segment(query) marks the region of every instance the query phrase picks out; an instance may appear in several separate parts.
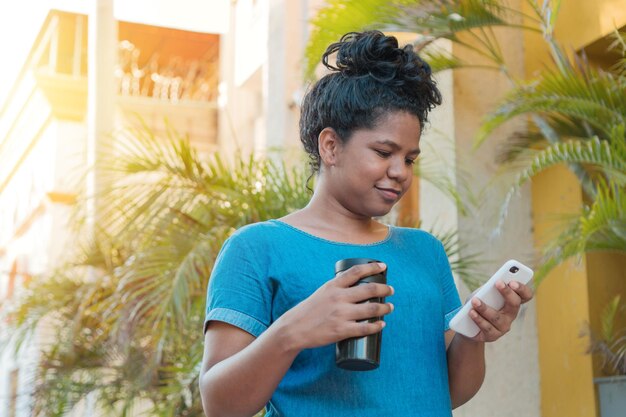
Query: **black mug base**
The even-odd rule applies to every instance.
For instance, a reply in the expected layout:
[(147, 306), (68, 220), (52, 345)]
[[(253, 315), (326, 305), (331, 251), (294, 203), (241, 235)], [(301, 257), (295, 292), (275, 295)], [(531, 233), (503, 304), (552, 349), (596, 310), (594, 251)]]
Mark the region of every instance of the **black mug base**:
[(365, 371), (377, 369), (379, 367), (379, 363), (373, 361), (369, 361), (364, 359), (344, 359), (340, 361), (336, 361), (336, 365), (340, 368), (345, 370), (356, 371)]

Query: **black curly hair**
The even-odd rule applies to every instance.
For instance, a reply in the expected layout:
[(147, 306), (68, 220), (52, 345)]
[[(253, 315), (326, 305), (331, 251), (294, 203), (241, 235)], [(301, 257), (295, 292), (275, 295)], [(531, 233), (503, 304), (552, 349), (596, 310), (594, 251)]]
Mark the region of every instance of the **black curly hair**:
[[(303, 100), (299, 125), (300, 138), (309, 157), (312, 175), (319, 171), (321, 162), (318, 147), (318, 136), (325, 127), (333, 128), (344, 143), (349, 140), (354, 130), (364, 128), (374, 128), (382, 116), (394, 111), (404, 111), (417, 116), (422, 130), (427, 120), (427, 113), (442, 102), (441, 95), (432, 77), (429, 65), (418, 56), (410, 45), (400, 49), (396, 37), (384, 35), (381, 31), (349, 32), (336, 43), (331, 44), (323, 55), (322, 62), (331, 72), (316, 82), (307, 93)], [(329, 64), (329, 57), (337, 51), (336, 66)]]

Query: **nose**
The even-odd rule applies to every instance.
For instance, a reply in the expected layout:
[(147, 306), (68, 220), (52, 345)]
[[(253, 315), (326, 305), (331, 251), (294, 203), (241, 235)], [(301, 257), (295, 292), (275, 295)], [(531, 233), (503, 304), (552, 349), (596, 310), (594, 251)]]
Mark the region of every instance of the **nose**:
[(392, 158), (388, 167), (387, 173), (389, 177), (399, 182), (403, 182), (412, 176), (413, 172), (413, 167), (411, 164), (407, 164), (403, 157), (398, 157), (396, 158)]

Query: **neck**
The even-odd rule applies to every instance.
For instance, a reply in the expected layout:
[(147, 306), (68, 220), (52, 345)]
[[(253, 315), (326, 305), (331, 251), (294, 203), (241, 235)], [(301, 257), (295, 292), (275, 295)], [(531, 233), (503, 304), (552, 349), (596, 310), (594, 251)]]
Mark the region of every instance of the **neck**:
[(386, 234), (387, 227), (372, 218), (372, 217), (352, 212), (344, 206), (334, 197), (327, 184), (324, 175), (319, 175), (313, 196), (305, 208), (300, 211), (300, 219), (304, 225), (320, 230), (333, 231), (341, 234), (345, 236), (354, 235), (359, 235)]
[(375, 220), (370, 216), (354, 212), (340, 202), (332, 191), (332, 187), (325, 180), (324, 175), (319, 175), (313, 196), (305, 208), (285, 216), (281, 220), (313, 235), (330, 240), (349, 243), (366, 244), (380, 241), (388, 235), (389, 231), (388, 227)]
[(369, 244), (383, 240), (388, 235), (388, 227), (369, 217), (358, 216), (346, 210), (337, 203), (332, 201), (327, 201), (318, 195), (314, 195), (309, 204), (301, 210), (286, 216), (282, 220), (308, 233), (318, 237), (333, 241), (358, 244)]
[(344, 207), (336, 200), (332, 198), (327, 194), (323, 193), (315, 192), (309, 203), (303, 210), (307, 212), (310, 219), (323, 220), (323, 223), (332, 226), (335, 230), (346, 229), (360, 230), (365, 231), (370, 230), (375, 227), (379, 223), (370, 217), (353, 213)]

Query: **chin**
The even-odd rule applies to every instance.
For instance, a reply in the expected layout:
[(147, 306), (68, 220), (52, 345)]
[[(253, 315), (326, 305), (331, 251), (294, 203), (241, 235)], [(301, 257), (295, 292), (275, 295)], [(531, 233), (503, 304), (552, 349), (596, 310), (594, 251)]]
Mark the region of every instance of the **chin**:
[(391, 210), (395, 204), (388, 207), (380, 208), (374, 208), (371, 210), (369, 210), (369, 217), (382, 217), (386, 215), (391, 212)]
[(364, 201), (362, 198), (359, 205), (347, 205), (348, 210), (357, 215), (370, 218), (377, 217), (381, 217), (385, 216), (391, 212), (392, 208), (396, 205), (398, 201), (390, 202), (392, 201)]

